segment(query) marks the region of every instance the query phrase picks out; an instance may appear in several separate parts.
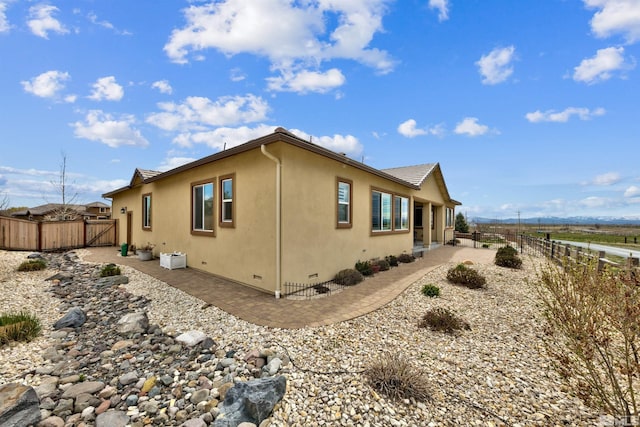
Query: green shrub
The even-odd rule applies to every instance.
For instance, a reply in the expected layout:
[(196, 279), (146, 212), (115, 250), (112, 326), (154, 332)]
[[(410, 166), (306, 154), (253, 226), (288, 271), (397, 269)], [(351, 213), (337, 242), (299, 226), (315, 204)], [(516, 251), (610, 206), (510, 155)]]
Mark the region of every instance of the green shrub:
[(483, 243), (482, 246), (482, 248), (488, 248), (491, 246), (487, 243)]
[(398, 262), (403, 263), (410, 263), (415, 261), (415, 257), (413, 255), (404, 253), (398, 256)]
[(518, 254), (517, 250), (510, 246), (504, 246), (497, 250), (494, 262), (496, 265), (509, 268), (518, 269), (522, 267), (522, 261)]
[(452, 283), (462, 285), (470, 289), (476, 289), (483, 288), (486, 283), (486, 279), (474, 269), (470, 268), (463, 264), (458, 264), (457, 266), (448, 270), (446, 279)]
[(444, 332), (452, 334), (462, 329), (469, 330), (471, 329), (468, 323), (457, 316), (451, 311), (445, 308), (438, 307), (427, 312), (419, 322), (418, 326), (422, 328), (428, 328), (434, 331)]
[(16, 314), (8, 313), (0, 316), (0, 346), (10, 341), (30, 341), (39, 335), (42, 329), (40, 322), (35, 316), (25, 312), (21, 312)]
[(22, 262), (18, 268), (18, 271), (22, 272), (33, 271), (44, 270), (47, 266), (46, 261), (43, 259), (37, 258), (39, 259), (30, 259)]
[(369, 261), (357, 261), (355, 265), (355, 269), (360, 272), (363, 276), (370, 276), (374, 274), (371, 264)]
[(104, 266), (103, 266), (100, 273), (100, 277), (104, 277), (120, 275), (121, 271), (119, 267), (114, 264), (109, 264)]
[(337, 284), (345, 286), (352, 286), (359, 283), (363, 281), (364, 279), (363, 275), (359, 271), (352, 269), (344, 269), (337, 273), (334, 278), (333, 281)]
[(391, 267), (395, 267), (398, 266), (398, 261), (397, 257), (393, 255), (388, 255), (390, 256), (385, 257), (385, 259), (389, 264)]
[(390, 269), (390, 263), (386, 260), (381, 259), (381, 260), (376, 261), (375, 265), (376, 263), (377, 267), (378, 265), (379, 271), (386, 271)]
[(421, 291), (423, 295), (430, 297), (438, 297), (440, 294), (440, 288), (434, 285), (430, 284), (426, 284), (422, 287)]
[(427, 401), (430, 397), (430, 389), (427, 376), (424, 370), (418, 366), (414, 366), (397, 352), (386, 352), (370, 362), (363, 372), (365, 377), (373, 388), (388, 397), (395, 400), (408, 399), (414, 399), (418, 401)]

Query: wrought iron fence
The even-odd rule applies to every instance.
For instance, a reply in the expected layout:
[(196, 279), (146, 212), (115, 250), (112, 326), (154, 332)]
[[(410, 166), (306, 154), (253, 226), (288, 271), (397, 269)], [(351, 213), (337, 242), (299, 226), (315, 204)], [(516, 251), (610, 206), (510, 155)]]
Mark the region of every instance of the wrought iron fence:
[(288, 299), (301, 300), (315, 299), (328, 296), (344, 290), (347, 286), (338, 284), (332, 281), (328, 281), (324, 282), (310, 284), (308, 283), (296, 283), (286, 282), (284, 285), (284, 297)]

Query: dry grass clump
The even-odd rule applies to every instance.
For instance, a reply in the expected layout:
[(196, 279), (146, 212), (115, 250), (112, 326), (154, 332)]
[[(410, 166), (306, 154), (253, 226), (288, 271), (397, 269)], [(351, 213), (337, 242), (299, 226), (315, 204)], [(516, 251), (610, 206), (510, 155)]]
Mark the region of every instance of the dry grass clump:
[(453, 334), (461, 330), (471, 330), (470, 325), (451, 311), (445, 308), (437, 307), (426, 312), (422, 319), (419, 321), (418, 326), (422, 328), (428, 328), (434, 331), (443, 332)]
[(42, 328), (39, 320), (35, 316), (25, 312), (18, 313), (11, 313), (0, 315), (0, 345), (3, 345), (10, 341), (30, 341), (39, 335)]
[(30, 259), (21, 263), (18, 268), (18, 271), (22, 272), (35, 271), (44, 270), (47, 266), (45, 260), (41, 259)]
[(397, 353), (388, 352), (379, 356), (370, 363), (363, 373), (371, 387), (388, 397), (395, 400), (408, 399), (414, 399), (417, 401), (425, 401), (430, 399), (430, 389), (427, 377), (422, 369), (413, 365), (405, 358)]

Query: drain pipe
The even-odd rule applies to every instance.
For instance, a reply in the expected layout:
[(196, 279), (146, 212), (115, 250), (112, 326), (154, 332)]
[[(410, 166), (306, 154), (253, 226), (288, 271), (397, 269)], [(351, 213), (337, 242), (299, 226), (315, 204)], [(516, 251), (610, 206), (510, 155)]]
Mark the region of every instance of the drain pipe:
[(267, 151), (265, 145), (261, 144), (261, 153), (276, 163), (276, 237), (276, 283), (275, 298), (279, 299), (281, 295), (281, 163), (279, 159)]

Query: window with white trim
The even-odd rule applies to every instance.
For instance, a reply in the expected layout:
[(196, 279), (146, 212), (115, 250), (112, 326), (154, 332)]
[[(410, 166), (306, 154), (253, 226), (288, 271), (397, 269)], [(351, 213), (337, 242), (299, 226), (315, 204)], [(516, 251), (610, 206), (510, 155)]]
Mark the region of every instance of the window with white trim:
[(234, 227), (235, 208), (234, 203), (235, 195), (234, 174), (220, 177), (220, 226), (225, 227)]
[(193, 215), (192, 224), (192, 230), (196, 232), (201, 232), (208, 233), (213, 232), (214, 218), (214, 186), (213, 182), (208, 182), (204, 183), (198, 184), (192, 186), (192, 204)]
[(409, 230), (409, 199), (406, 197), (398, 196), (394, 196), (394, 230)]
[(337, 228), (350, 228), (352, 224), (351, 202), (352, 196), (352, 181), (340, 178), (338, 178), (337, 185)]
[(392, 231), (392, 217), (391, 219), (392, 207), (391, 202), (392, 198), (391, 194), (375, 190), (372, 190), (372, 232), (388, 231)]
[(151, 229), (151, 194), (149, 193), (142, 196), (142, 225), (143, 229)]

